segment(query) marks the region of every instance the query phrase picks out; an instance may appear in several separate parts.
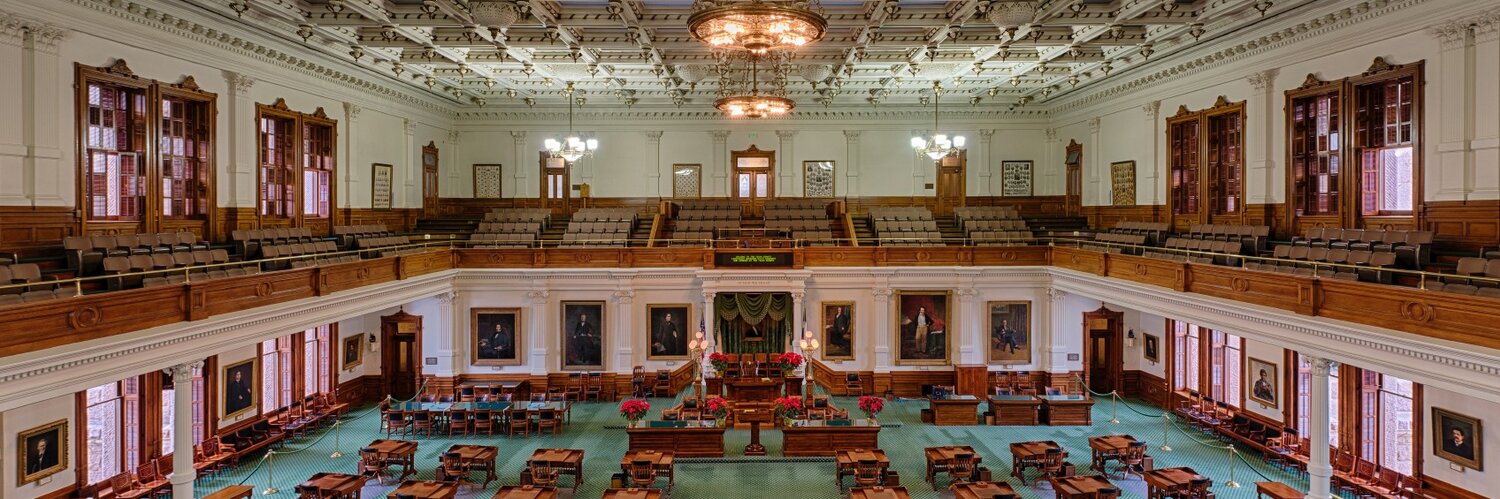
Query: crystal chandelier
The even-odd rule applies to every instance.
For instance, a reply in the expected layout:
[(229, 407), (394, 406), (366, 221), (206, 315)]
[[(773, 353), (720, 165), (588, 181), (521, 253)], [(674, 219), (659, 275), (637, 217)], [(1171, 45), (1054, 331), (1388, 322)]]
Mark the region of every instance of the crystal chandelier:
[(565, 91), (569, 105), (568, 118), (568, 130), (566, 138), (562, 141), (552, 138), (547, 138), (544, 142), (544, 149), (551, 158), (561, 158), (569, 162), (573, 162), (579, 159), (592, 157), (598, 147), (598, 140), (594, 138), (583, 140), (573, 132), (573, 99), (574, 87), (573, 82), (568, 82)]
[(935, 161), (949, 155), (963, 151), (966, 140), (963, 136), (955, 136), (950, 139), (948, 135), (938, 132), (938, 102), (941, 90), (940, 82), (933, 82), (934, 125), (931, 137), (913, 137), (910, 143), (918, 156), (925, 156)]
[(764, 54), (772, 50), (793, 49), (821, 39), (827, 30), (827, 21), (822, 15), (810, 9), (806, 0), (753, 0), (747, 1), (701, 0), (695, 3), (696, 10), (689, 19), (688, 26), (692, 37), (717, 49), (743, 50), (755, 54)]
[(759, 90), (758, 83), (758, 56), (751, 56), (751, 89), (748, 95), (733, 95), (717, 99), (714, 104), (715, 108), (731, 117), (746, 117), (755, 119), (782, 115), (795, 108), (795, 102), (785, 97), (777, 95), (762, 95)]

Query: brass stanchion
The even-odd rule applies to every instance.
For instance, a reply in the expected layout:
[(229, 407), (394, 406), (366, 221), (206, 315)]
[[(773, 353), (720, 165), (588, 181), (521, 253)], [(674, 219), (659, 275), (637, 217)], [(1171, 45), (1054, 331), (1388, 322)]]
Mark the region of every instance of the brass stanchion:
[(1237, 454), (1237, 450), (1232, 444), (1228, 446), (1228, 448), (1231, 460), (1230, 467), (1230, 479), (1223, 484), (1232, 488), (1239, 488), (1242, 486), (1236, 480), (1236, 473), (1237, 463), (1239, 460)]
[(1111, 419), (1108, 421), (1113, 424), (1119, 424), (1120, 422), (1117, 417), (1117, 407), (1119, 398), (1117, 390), (1111, 392), (1112, 401), (1111, 412)]
[(274, 459), (275, 449), (267, 450), (267, 455), (266, 457), (268, 473), (267, 488), (263, 490), (262, 495), (275, 495), (280, 493), (279, 489), (274, 486)]
[(1171, 418), (1171, 414), (1163, 411), (1162, 416), (1163, 422), (1162, 443), (1160, 450), (1167, 452), (1171, 452), (1172, 448), (1167, 444), (1170, 431)]
[(344, 456), (343, 455), (339, 448), (341, 448), (340, 441), (339, 428), (341, 425), (341, 421), (337, 419), (337, 415), (335, 415), (335, 419), (333, 425), (333, 431), (335, 439), (335, 450), (330, 456), (331, 459), (338, 459)]

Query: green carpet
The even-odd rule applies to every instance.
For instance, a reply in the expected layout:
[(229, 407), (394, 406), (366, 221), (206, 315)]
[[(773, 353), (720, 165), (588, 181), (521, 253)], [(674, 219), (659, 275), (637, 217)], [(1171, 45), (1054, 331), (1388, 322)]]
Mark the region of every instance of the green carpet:
[[(1093, 408), (1094, 425), (1085, 427), (1007, 427), (989, 426), (939, 427), (919, 422), (920, 411), (928, 405), (919, 399), (888, 403), (879, 420), (891, 426), (880, 431), (880, 441), (906, 486), (916, 498), (951, 497), (942, 478), (937, 482), (942, 491), (933, 491), (924, 480), (924, 447), (954, 444), (973, 445), (997, 481), (1004, 477), (1025, 498), (1053, 498), (1050, 484), (1034, 482), (1026, 487), (1010, 477), (1009, 442), (1053, 439), (1064, 446), (1080, 473), (1090, 473), (1088, 436), (1126, 433), (1148, 442), (1157, 467), (1188, 466), (1214, 479), (1216, 496), (1229, 499), (1254, 499), (1256, 481), (1282, 481), (1306, 491), (1306, 480), (1265, 465), (1254, 451), (1246, 452), (1233, 470), (1241, 489), (1224, 486), (1230, 478), (1230, 457), (1223, 444), (1182, 425), (1167, 436), (1172, 452), (1160, 451), (1164, 427), (1157, 408), (1135, 401), (1122, 401), (1117, 409), (1119, 424), (1110, 424), (1111, 402), (1104, 398)], [(456, 442), (499, 446), (500, 481), (483, 490), (473, 484), (462, 487), (460, 498), (490, 498), (501, 484), (516, 484), (525, 460), (537, 448), (585, 448), (586, 483), (572, 497), (596, 499), (607, 486), (628, 443), (615, 403), (575, 403), (571, 422), (560, 435), (520, 437), (418, 437), (417, 479), (432, 479), (440, 453)], [(780, 432), (763, 430), (762, 439), (770, 455), (760, 458), (746, 458), (740, 454), (749, 440), (749, 430), (729, 430), (725, 438), (730, 462), (678, 462), (673, 498), (841, 498), (833, 480), (834, 466), (831, 460), (789, 462), (780, 458)], [(288, 442), (274, 457), (274, 484), (285, 498), (294, 496), (293, 487), (315, 473), (325, 471), (356, 473), (357, 448), (384, 435), (372, 406), (347, 413), (336, 436), (327, 429)], [(257, 456), (218, 476), (199, 479), (196, 490), (199, 496), (228, 485), (249, 484), (262, 492), (272, 478), (271, 467)], [(1129, 497), (1145, 497), (1145, 483), (1137, 476), (1122, 478), (1116, 473), (1110, 478)], [(365, 498), (383, 497), (395, 488), (393, 479), (381, 485), (372, 480), (362, 493)], [(660, 397), (652, 400), (652, 417), (676, 402)], [(855, 407), (855, 400), (835, 397), (834, 403), (842, 407)], [(340, 460), (328, 457), (336, 448), (345, 454)]]

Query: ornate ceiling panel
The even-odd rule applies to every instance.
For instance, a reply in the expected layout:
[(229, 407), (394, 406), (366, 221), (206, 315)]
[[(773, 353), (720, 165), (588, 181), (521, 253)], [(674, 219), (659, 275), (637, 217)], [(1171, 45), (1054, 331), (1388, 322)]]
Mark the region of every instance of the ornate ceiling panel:
[[(352, 60), (466, 106), (507, 107), (563, 104), (565, 82), (575, 82), (580, 100), (613, 106), (676, 105), (708, 108), (721, 91), (750, 78), (744, 67), (725, 72), (710, 48), (690, 36), (686, 24), (697, 2), (690, 0), (184, 0), (264, 32), (301, 43), (332, 56)], [(759, 66), (761, 81), (781, 81), (787, 95), (805, 106), (855, 107), (926, 102), (934, 79), (943, 83), (945, 102), (1012, 108), (1046, 100), (1111, 77), (1153, 58), (1179, 52), (1308, 4), (1313, 0), (825, 0), (811, 4), (828, 18), (828, 32), (822, 40), (799, 49), (782, 63)]]

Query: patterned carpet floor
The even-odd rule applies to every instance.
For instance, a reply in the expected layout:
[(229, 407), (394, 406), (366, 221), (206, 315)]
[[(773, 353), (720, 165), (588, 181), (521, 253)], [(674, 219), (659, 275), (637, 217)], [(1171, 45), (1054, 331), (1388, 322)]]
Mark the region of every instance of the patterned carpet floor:
[[(1050, 484), (1034, 481), (1024, 487), (1010, 475), (1010, 442), (1055, 440), (1064, 446), (1080, 473), (1088, 473), (1090, 454), (1087, 438), (1094, 435), (1129, 434), (1149, 443), (1156, 467), (1189, 466), (1214, 479), (1216, 497), (1228, 499), (1255, 499), (1255, 481), (1280, 481), (1306, 491), (1307, 480), (1263, 463), (1258, 454), (1242, 448), (1242, 459), (1233, 459), (1223, 443), (1185, 426), (1175, 426), (1166, 437), (1172, 452), (1160, 450), (1165, 429), (1159, 409), (1137, 401), (1122, 399), (1115, 411), (1120, 423), (1110, 423), (1112, 402), (1102, 398), (1093, 409), (1093, 426), (1065, 427), (934, 426), (920, 422), (920, 410), (928, 406), (922, 400), (904, 400), (888, 404), (879, 419), (888, 426), (880, 432), (880, 442), (914, 498), (949, 498), (945, 479), (939, 478), (940, 491), (934, 491), (924, 480), (924, 447), (957, 444), (973, 446), (997, 481), (1003, 477), (1025, 498), (1054, 498)], [(417, 479), (432, 479), (442, 451), (457, 442), (499, 446), (499, 481), (482, 490), (477, 484), (462, 487), (459, 498), (490, 498), (502, 484), (515, 484), (527, 458), (538, 448), (576, 448), (585, 450), (585, 484), (575, 492), (565, 491), (563, 497), (598, 498), (607, 485), (629, 443), (615, 403), (575, 403), (570, 422), (560, 435), (520, 437), (418, 437)], [(726, 435), (726, 461), (690, 460), (676, 464), (676, 485), (670, 496), (681, 499), (722, 498), (836, 499), (844, 496), (833, 482), (834, 464), (831, 460), (787, 460), (779, 457), (781, 440), (778, 430), (762, 430), (762, 442), (769, 448), (767, 457), (747, 458), (741, 454), (750, 437), (748, 430), (730, 429)], [(227, 485), (249, 484), (259, 492), (274, 484), (285, 498), (294, 496), (293, 487), (315, 473), (326, 471), (356, 473), (358, 447), (385, 435), (379, 428), (379, 413), (371, 406), (348, 412), (336, 433), (326, 428), (288, 442), (276, 452), (273, 466), (259, 456), (242, 462), (237, 468), (198, 480), (196, 490), (199, 497)], [(1146, 486), (1139, 476), (1114, 474), (1110, 479), (1130, 498), (1145, 498)], [(361, 493), (366, 498), (383, 497), (395, 488), (395, 480), (387, 479), (383, 485), (371, 480)], [(658, 417), (661, 409), (676, 404), (670, 399), (656, 398), (649, 419)], [(855, 407), (855, 400), (835, 396), (834, 403), (842, 407)], [(1241, 488), (1227, 487), (1232, 471)], [(345, 455), (337, 460), (329, 457), (336, 448)]]

